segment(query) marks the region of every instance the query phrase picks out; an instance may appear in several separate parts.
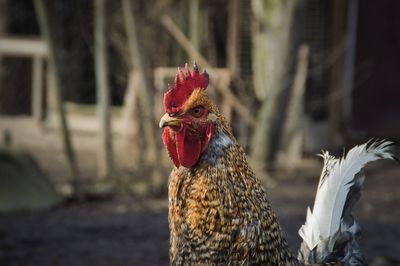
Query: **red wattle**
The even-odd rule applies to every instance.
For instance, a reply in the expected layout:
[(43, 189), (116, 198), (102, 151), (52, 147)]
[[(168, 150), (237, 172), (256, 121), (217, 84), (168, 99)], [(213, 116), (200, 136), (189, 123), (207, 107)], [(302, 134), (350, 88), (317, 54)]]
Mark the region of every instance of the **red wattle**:
[(192, 132), (185, 127), (183, 127), (180, 131), (176, 132), (175, 136), (177, 145), (177, 150), (179, 161), (183, 166), (189, 168), (196, 164), (200, 156), (202, 150), (202, 146), (200, 138), (197, 134)]
[(171, 132), (169, 127), (165, 127), (163, 131), (162, 138), (163, 142), (167, 149), (168, 153), (176, 167), (179, 167), (180, 165), (179, 158), (178, 156), (176, 142), (174, 138), (172, 137)]

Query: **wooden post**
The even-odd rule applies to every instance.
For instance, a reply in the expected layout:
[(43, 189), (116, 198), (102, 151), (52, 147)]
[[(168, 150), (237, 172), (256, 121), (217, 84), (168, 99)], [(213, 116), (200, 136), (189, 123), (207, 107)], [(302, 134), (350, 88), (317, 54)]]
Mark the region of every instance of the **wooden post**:
[(54, 77), (55, 87), (56, 105), (60, 121), (61, 127), (61, 132), (62, 140), (67, 159), (68, 166), (72, 180), (72, 184), (74, 189), (75, 194), (80, 195), (79, 186), (79, 173), (75, 155), (72, 145), (66, 115), (65, 109), (62, 98), (62, 84), (60, 80), (60, 73), (57, 65), (53, 43), (52, 36), (51, 37), (48, 21), (47, 12), (46, 12), (43, 0), (34, 0), (34, 6), (39, 26), (42, 34), (48, 45), (48, 66)]
[(198, 49), (200, 48), (200, 31), (199, 18), (200, 10), (199, 12), (200, 4), (200, 0), (191, 0), (189, 3), (189, 32), (190, 40), (195, 48)]
[(42, 57), (40, 56), (36, 56), (33, 58), (32, 65), (32, 83), (31, 90), (32, 96), (31, 107), (33, 119), (37, 122), (41, 121), (43, 117), (43, 75), (44, 61)]
[(145, 71), (147, 67), (142, 57), (143, 50), (141, 51), (138, 41), (136, 26), (133, 9), (130, 0), (122, 0), (122, 6), (125, 25), (128, 41), (129, 52), (134, 69), (137, 70), (140, 76), (142, 87), (140, 88), (138, 97), (142, 111), (142, 115), (144, 119), (143, 124), (144, 132), (144, 136), (146, 140), (148, 155), (149, 162), (155, 162), (157, 151), (156, 138), (154, 128), (155, 122), (154, 124), (152, 113), (152, 106), (150, 98), (151, 86)]
[(105, 19), (106, 15), (105, 8), (105, 0), (96, 0), (94, 7), (94, 17), (95, 65), (96, 86), (97, 94), (97, 113), (99, 121), (98, 136), (98, 177), (102, 179), (103, 178), (109, 177), (112, 171), (112, 138), (110, 120), (110, 96), (108, 79), (107, 56), (107, 47), (105, 33)]
[[(6, 34), (5, 33), (8, 26), (11, 15), (10, 8), (11, 10), (10, 1), (6, 0), (2, 0), (4, 1), (0, 1), (0, 35)], [(0, 53), (0, 83), (3, 83), (3, 81), (5, 74), (3, 70), (4, 68), (2, 55)], [(2, 107), (4, 99), (0, 99), (0, 112), (1, 112), (3, 108)], [(3, 95), (2, 91), (4, 91), (4, 87), (0, 86), (0, 94)]]
[(141, 143), (137, 140), (141, 138), (140, 133), (140, 119), (138, 109), (138, 92), (137, 88), (140, 87), (140, 78), (138, 73), (132, 70), (130, 70), (128, 78), (128, 82), (124, 98), (124, 102), (121, 116), (124, 126), (123, 131), (125, 144), (123, 145), (131, 151), (130, 155), (132, 164), (135, 168), (139, 168), (141, 161), (141, 155), (138, 151), (140, 151)]
[[(275, 150), (281, 136), (279, 129), (279, 124), (282, 118), (279, 109), (279, 104), (281, 100), (285, 86), (285, 81), (290, 49), (290, 44), (293, 15), (296, 6), (299, 1), (294, 1), (274, 2), (275, 4), (271, 6), (269, 12), (274, 12), (274, 17), (282, 18), (273, 23), (271, 22), (263, 26), (273, 32), (267, 33), (271, 35), (270, 41), (275, 45), (273, 51), (276, 57), (274, 61), (276, 64), (273, 71), (274, 75), (273, 77), (274, 81), (271, 88), (265, 97), (257, 115), (258, 126), (254, 131), (251, 143), (250, 152), (252, 159), (259, 163), (267, 165), (273, 161), (276, 150)], [(267, 13), (261, 9), (263, 18), (267, 18)], [(258, 73), (258, 79), (260, 74), (266, 76), (269, 74), (268, 72)], [(260, 84), (256, 80), (255, 85)], [(263, 45), (267, 44), (257, 43)]]
[(239, 71), (239, 62), (238, 58), (239, 44), (239, 0), (230, 0), (229, 3), (229, 15), (228, 19), (229, 21), (228, 25), (227, 50), (227, 55), (228, 67), (231, 72), (233, 77), (237, 76)]
[(133, 71), (129, 72), (128, 78), (128, 82), (126, 90), (124, 97), (124, 103), (122, 111), (122, 119), (125, 126), (124, 131), (124, 135), (127, 137), (139, 137), (139, 126), (134, 122), (139, 122), (134, 120), (137, 113), (137, 89), (140, 85), (140, 78), (137, 72)]
[[(239, 80), (237, 79), (238, 75), (238, 71), (240, 63), (238, 54), (239, 48), (239, 0), (231, 0), (228, 5), (229, 13), (228, 21), (227, 38), (227, 64), (229, 71), (230, 69), (231, 76), (235, 82)], [(229, 101), (224, 99), (222, 102), (222, 109), (221, 107), (222, 112), (228, 121), (230, 121), (232, 116), (232, 107)]]
[(48, 116), (57, 109), (57, 103), (55, 95), (56, 93), (54, 73), (53, 71), (50, 71), (49, 67), (47, 67), (46, 74), (46, 117), (50, 117)]
[(304, 130), (303, 128), (304, 124), (304, 97), (305, 85), (308, 71), (309, 53), (309, 46), (303, 43), (298, 50), (297, 57), (297, 63), (295, 72), (294, 81), (291, 87), (291, 92), (288, 100), (286, 117), (284, 123), (281, 141), (280, 154), (282, 156), (278, 156), (278, 163), (284, 167), (294, 168), (298, 165), (302, 157), (303, 148)]

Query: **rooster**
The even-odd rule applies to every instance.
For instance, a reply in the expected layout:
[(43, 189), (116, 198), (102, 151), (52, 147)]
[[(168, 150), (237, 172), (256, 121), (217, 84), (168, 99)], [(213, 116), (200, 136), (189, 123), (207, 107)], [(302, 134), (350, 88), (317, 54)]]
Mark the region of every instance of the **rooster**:
[(358, 201), (364, 178), (362, 168), (368, 162), (383, 158), (395, 159), (393, 144), (387, 141), (371, 141), (350, 150), (346, 157), (338, 159), (326, 152), (322, 154), (324, 164), (312, 212), (308, 209), (306, 222), (298, 231), (303, 240), (297, 258), (289, 249), (276, 216), (271, 208), (266, 192), (247, 162), (245, 152), (234, 137), (231, 127), (205, 92), (208, 85), (208, 75), (206, 71), (200, 73), (196, 64), (192, 72), (186, 63), (185, 68), (186, 75), (179, 67), (173, 85), (168, 85), (168, 90), (165, 94), (163, 104), (166, 112), (160, 121), (159, 127), (163, 128), (162, 140), (175, 166), (170, 175), (169, 192), (170, 265), (362, 265), (366, 264), (356, 241), (360, 230), (351, 213), (354, 205)]

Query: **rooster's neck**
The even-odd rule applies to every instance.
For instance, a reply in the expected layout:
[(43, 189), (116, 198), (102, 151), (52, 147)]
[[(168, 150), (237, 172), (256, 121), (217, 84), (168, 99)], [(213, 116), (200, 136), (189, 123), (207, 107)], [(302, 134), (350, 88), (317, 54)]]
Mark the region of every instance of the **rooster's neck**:
[(210, 142), (207, 148), (203, 153), (199, 161), (199, 165), (214, 166), (220, 162), (220, 160), (227, 159), (226, 157), (232, 149), (237, 149), (237, 145), (236, 140), (232, 139), (229, 134), (223, 131), (216, 134)]

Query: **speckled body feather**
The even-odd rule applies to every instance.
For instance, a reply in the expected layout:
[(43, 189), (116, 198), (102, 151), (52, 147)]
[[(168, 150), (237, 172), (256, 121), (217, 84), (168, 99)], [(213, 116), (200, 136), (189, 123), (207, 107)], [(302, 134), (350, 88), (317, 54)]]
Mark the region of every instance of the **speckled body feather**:
[(173, 171), (170, 178), (169, 193), (170, 254), (170, 261), (172, 265), (293, 265), (295, 261), (281, 232), (280, 227), (268, 201), (266, 194), (262, 186), (248, 165), (243, 150), (228, 132), (221, 131), (213, 140), (197, 165), (190, 169), (181, 167)]

